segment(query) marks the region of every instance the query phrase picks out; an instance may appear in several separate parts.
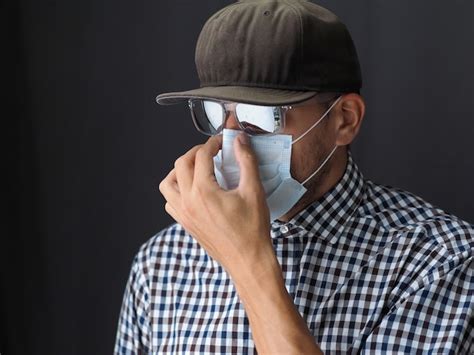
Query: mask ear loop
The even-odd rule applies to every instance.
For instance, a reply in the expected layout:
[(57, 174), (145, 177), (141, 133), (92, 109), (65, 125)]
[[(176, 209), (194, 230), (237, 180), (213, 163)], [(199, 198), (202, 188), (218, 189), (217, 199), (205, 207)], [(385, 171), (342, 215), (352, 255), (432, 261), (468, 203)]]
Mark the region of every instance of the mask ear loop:
[(337, 99), (325, 112), (317, 122), (315, 123), (310, 127), (301, 135), (296, 139), (292, 141), (292, 145), (293, 144), (300, 140), (322, 121), (336, 104), (341, 99), (342, 95), (337, 98)]

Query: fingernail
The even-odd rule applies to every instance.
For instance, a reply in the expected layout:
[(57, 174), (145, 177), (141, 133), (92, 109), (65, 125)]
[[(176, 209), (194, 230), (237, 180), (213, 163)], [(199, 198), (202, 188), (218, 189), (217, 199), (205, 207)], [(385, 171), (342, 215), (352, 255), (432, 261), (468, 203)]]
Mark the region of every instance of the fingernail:
[(249, 143), (249, 139), (247, 135), (248, 134), (242, 133), (238, 136), (238, 138), (240, 143), (244, 145), (248, 145)]

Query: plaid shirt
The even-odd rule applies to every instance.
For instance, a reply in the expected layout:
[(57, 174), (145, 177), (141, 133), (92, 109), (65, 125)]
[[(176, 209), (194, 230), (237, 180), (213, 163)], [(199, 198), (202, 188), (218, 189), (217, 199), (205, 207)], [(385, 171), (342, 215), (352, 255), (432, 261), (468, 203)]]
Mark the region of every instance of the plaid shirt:
[[(410, 193), (395, 188), (378, 185), (363, 178), (350, 153), (345, 173), (337, 185), (287, 223), (276, 221), (272, 223), (271, 236), (275, 252), (281, 266), (287, 289), (317, 342), (325, 354), (346, 353), (413, 353), (474, 354), (474, 227), (468, 223), (448, 214)], [(179, 224), (172, 224), (142, 245), (133, 261), (121, 308), (115, 347), (115, 354), (175, 353), (182, 354), (194, 353), (251, 354), (256, 352), (245, 310), (228, 275)]]

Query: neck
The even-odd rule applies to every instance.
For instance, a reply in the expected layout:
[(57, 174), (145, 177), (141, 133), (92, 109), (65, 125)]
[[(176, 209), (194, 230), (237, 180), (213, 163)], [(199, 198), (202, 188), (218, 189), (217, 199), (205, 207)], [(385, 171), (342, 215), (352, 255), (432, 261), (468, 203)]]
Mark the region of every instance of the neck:
[(309, 187), (305, 195), (284, 215), (277, 219), (283, 222), (287, 222), (292, 219), (295, 215), (320, 198), (335, 186), (341, 179), (345, 173), (348, 157), (347, 149), (337, 149), (337, 150), (328, 162), (330, 169), (326, 175), (319, 179), (315, 176), (313, 181), (317, 181), (315, 185)]

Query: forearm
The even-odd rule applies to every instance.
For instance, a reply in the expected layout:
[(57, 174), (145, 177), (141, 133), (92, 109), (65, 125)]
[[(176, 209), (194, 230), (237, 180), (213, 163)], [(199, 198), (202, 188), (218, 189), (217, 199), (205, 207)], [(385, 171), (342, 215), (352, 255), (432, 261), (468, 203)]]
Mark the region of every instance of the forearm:
[(233, 277), (237, 291), (246, 311), (255, 344), (259, 353), (264, 354), (324, 354), (316, 343), (305, 322), (299, 313), (285, 287), (280, 265), (274, 254), (269, 254), (261, 258), (259, 262), (253, 264), (251, 268), (239, 270), (239, 274)]

